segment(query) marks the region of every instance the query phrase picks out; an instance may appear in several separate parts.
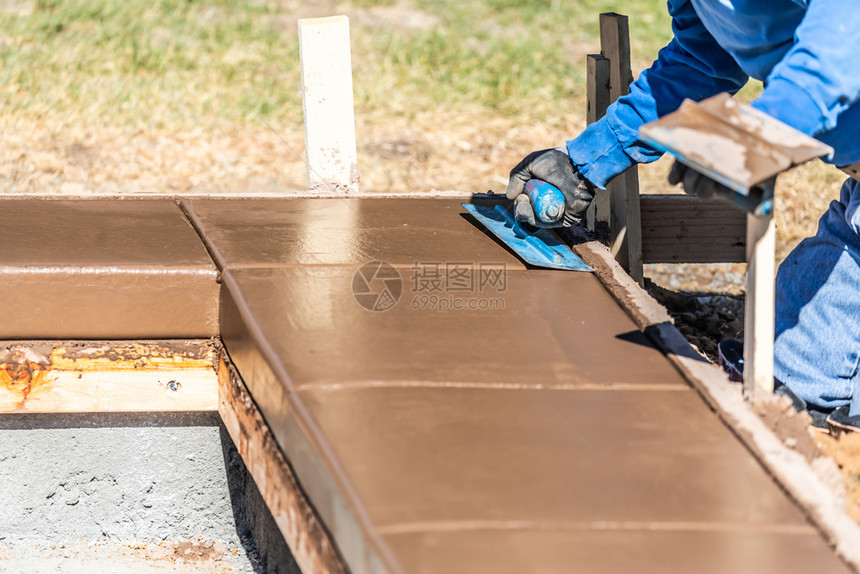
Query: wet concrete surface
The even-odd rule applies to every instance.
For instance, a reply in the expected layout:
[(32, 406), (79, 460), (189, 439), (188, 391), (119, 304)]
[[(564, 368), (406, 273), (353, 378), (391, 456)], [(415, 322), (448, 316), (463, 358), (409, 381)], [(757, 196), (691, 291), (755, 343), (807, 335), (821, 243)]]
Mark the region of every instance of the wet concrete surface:
[(469, 530), (475, 521), (487, 529), (504, 528), (513, 522), (563, 528), (565, 524), (630, 523), (720, 525), (727, 529), (778, 529), (791, 525), (813, 535), (800, 512), (697, 397), (694, 391), (587, 391), (394, 388), (348, 389), (303, 392), (298, 396), (320, 428), (380, 531)]
[(480, 227), (474, 225), (457, 201), (432, 199), (391, 199), (302, 198), (292, 199), (185, 199), (182, 204), (202, 234), (220, 268), (265, 267), (296, 265), (357, 265), (374, 260), (383, 260), (395, 266), (411, 266), (416, 262), (438, 261), (499, 263), (510, 268), (523, 269), (524, 265), (516, 257), (487, 237)]
[(75, 200), (0, 199), (0, 213), (7, 224), (2, 233), (3, 250), (0, 254), (0, 298), (4, 303), (0, 334), (3, 339), (48, 339), (203, 338), (217, 335), (218, 286), (217, 271), (195, 231), (174, 200)]
[[(227, 349), (348, 562), (355, 571), (454, 572), (666, 572), (785, 571), (802, 563), (829, 571), (847, 571), (792, 502), (647, 339), (643, 338), (593, 275), (504, 267), (504, 291), (478, 290), (425, 292), (411, 274), (425, 272), (402, 253), (421, 252), (439, 261), (495, 261), (503, 251), (491, 238), (463, 230), (458, 246), (430, 235), (410, 236), (401, 230), (394, 259), (397, 274), (388, 271), (369, 285), (374, 293), (388, 292), (395, 301), (380, 312), (356, 295), (356, 276), (365, 259), (387, 256), (387, 240), (339, 257), (314, 258), (258, 240), (263, 256), (253, 252), (241, 225), (227, 232), (211, 213), (202, 228), (225, 271), (222, 284), (221, 333)], [(429, 200), (411, 204), (413, 221), (435, 222), (440, 213), (457, 218), (456, 201)], [(295, 225), (251, 202), (254, 225), (277, 236)], [(324, 209), (315, 212), (331, 241), (355, 246), (356, 228), (332, 224)], [(454, 307), (450, 299), (502, 301), (494, 308)], [(436, 295), (435, 306), (424, 297)]]
[[(591, 274), (547, 271), (506, 271), (504, 290), (429, 294), (413, 292), (405, 272), (400, 300), (390, 310), (375, 312), (363, 308), (353, 295), (354, 266), (329, 266), (325, 267), (228, 270), (224, 275), (223, 337), (240, 371), (246, 363), (238, 348), (262, 349), (290, 375), (286, 383), (290, 390), (331, 385), (403, 384), (480, 385), (491, 387), (621, 387), (647, 385), (687, 388), (685, 381), (640, 332)], [(451, 297), (469, 307), (470, 300), (488, 309), (455, 309), (440, 310), (428, 301), (434, 296), (446, 301)], [(238, 339), (248, 338), (249, 319), (267, 341), (264, 347), (249, 347)], [(239, 308), (225, 302), (230, 297), (240, 296), (244, 317), (237, 315)]]
[(668, 572), (706, 574), (747, 573), (764, 574), (784, 574), (788, 572), (848, 572), (835, 556), (822, 551), (822, 543), (817, 535), (716, 529), (700, 531), (688, 525), (666, 531), (651, 525), (625, 525), (596, 524), (568, 530), (548, 527), (482, 529), (451, 532), (418, 532), (386, 536), (386, 541), (402, 559), (403, 571), (416, 574), (428, 574), (442, 572), (467, 572), (477, 574), (520, 574), (524, 572), (549, 573), (562, 572), (664, 574)]
[[(226, 348), (352, 572), (716, 572), (737, 571), (778, 572), (807, 568), (830, 572), (847, 571), (788, 498), (616, 304), (593, 275), (528, 269), (464, 216), (454, 200), (383, 199), (193, 200), (182, 203), (221, 270), (220, 332)], [(65, 241), (52, 237), (41, 245), (16, 239), (0, 273), (0, 291), (35, 313), (36, 338), (64, 331), (71, 304), (84, 300), (90, 324), (107, 324), (105, 337), (173, 337), (192, 324), (214, 333), (218, 294), (215, 269), (178, 207), (170, 201), (81, 203), (82, 207), (27, 201), (0, 205), (10, 216), (34, 223), (55, 218), (71, 230)], [(47, 283), (83, 298), (52, 292), (41, 283), (20, 287), (30, 268), (48, 277)], [(135, 273), (165, 277), (163, 296), (143, 279), (131, 280)], [(172, 324), (183, 306), (201, 310), (179, 328)], [(123, 297), (141, 307), (137, 315), (121, 315)], [(79, 278), (105, 275), (106, 286)], [(150, 325), (174, 334), (152, 336)], [(11, 326), (28, 325), (19, 312)], [(175, 276), (197, 277), (182, 284)], [(158, 221), (154, 236), (147, 222)]]

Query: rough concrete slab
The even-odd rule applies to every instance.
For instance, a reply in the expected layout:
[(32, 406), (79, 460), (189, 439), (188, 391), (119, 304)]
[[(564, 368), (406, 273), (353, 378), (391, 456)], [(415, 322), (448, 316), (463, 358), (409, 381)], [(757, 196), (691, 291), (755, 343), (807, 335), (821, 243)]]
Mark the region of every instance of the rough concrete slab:
[(190, 539), (199, 535), (220, 540), (235, 540), (235, 528), (223, 518), (231, 515), (218, 426), (153, 426), (134, 428), (91, 428), (7, 429), (0, 433), (0, 490), (6, 494), (5, 511), (0, 518), (0, 538), (13, 540), (30, 539), (59, 540), (75, 538), (150, 541)]
[(184, 199), (183, 205), (191, 219), (200, 231), (220, 268), (337, 264), (354, 265), (380, 259), (396, 266), (411, 266), (417, 261), (498, 262), (511, 268), (524, 269), (523, 263), (489, 236), (464, 213), (458, 200), (415, 198), (391, 199), (323, 198), (295, 198), (291, 199)]
[(7, 414), (0, 418), (0, 491), (5, 495), (0, 519), (0, 572), (140, 572), (178, 570), (192, 572), (295, 572), (292, 559), (269, 516), (216, 413), (96, 413), (90, 414), (19, 415)]
[(0, 259), (0, 297), (4, 302), (3, 319), (0, 323), (0, 339), (44, 339), (203, 338), (217, 335), (218, 286), (217, 271), (201, 241), (174, 200), (95, 200), (77, 201), (0, 199), (0, 213), (5, 221), (15, 223), (4, 227), (1, 238), (3, 249)]

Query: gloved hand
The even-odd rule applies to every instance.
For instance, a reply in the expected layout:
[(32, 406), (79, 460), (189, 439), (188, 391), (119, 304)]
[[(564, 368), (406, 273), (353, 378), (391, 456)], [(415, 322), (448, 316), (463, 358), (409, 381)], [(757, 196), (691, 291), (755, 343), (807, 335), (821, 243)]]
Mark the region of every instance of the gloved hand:
[(717, 197), (731, 203), (737, 207), (757, 216), (769, 215), (773, 212), (775, 176), (754, 186), (747, 191), (746, 195), (738, 193), (693, 169), (675, 160), (667, 179), (671, 185), (682, 183), (686, 193), (702, 198)]
[(729, 188), (676, 160), (671, 169), (667, 179), (670, 184), (675, 185), (682, 182), (685, 193), (702, 198), (709, 198), (715, 196), (725, 199), (730, 197), (735, 193)]
[[(509, 199), (515, 200), (515, 216), (518, 221), (525, 222), (535, 227), (553, 227), (570, 226), (581, 222), (594, 196), (594, 186), (579, 174), (564, 147), (531, 152), (510, 173), (506, 194)], [(561, 220), (553, 224), (544, 224), (535, 217), (534, 211), (528, 198), (523, 192), (525, 184), (531, 179), (540, 179), (557, 187), (565, 197), (565, 213)]]

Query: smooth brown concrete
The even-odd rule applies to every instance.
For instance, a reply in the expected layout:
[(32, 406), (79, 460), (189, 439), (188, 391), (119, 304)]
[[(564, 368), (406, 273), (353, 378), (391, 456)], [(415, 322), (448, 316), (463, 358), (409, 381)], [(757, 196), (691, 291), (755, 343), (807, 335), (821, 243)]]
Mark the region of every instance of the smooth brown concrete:
[(292, 199), (184, 199), (183, 204), (195, 226), (199, 229), (220, 268), (334, 264), (358, 265), (372, 260), (382, 260), (396, 266), (411, 266), (416, 261), (431, 261), (500, 263), (515, 269), (524, 269), (524, 264), (472, 222), (456, 200), (407, 198), (397, 199), (296, 198)]
[[(366, 384), (402, 384), (471, 385), (519, 387), (628, 387), (649, 386), (687, 388), (686, 382), (640, 332), (591, 274), (536, 270), (507, 272), (505, 291), (427, 294), (413, 291), (408, 269), (402, 272), (403, 292), (398, 303), (390, 310), (373, 312), (360, 306), (351, 292), (357, 266), (314, 267), (228, 270), (224, 276), (222, 335), (240, 372), (245, 373), (255, 353), (265, 353), (267, 362), (279, 364), (289, 376), (284, 382), (291, 391), (311, 386)], [(434, 296), (495, 305), (491, 310), (439, 310), (426, 299)], [(251, 329), (258, 334), (259, 340), (249, 341)]]
[(593, 275), (548, 271), (507, 271), (502, 307), (491, 311), (413, 309), (408, 269), (399, 269), (405, 286), (399, 302), (387, 311), (367, 311), (351, 294), (355, 265), (230, 269), (223, 274), (222, 337), (231, 357), (352, 570), (363, 572), (779, 572), (796, 564), (816, 564), (831, 572), (847, 571), (772, 479), (660, 354), (641, 336)]
[(348, 476), (380, 532), (451, 530), (469, 530), (475, 521), (490, 529), (517, 522), (559, 527), (604, 522), (688, 524), (688, 530), (716, 525), (724, 529), (777, 528), (793, 525), (813, 534), (800, 513), (750, 455), (692, 391), (588, 391), (393, 388), (306, 390), (299, 395)]
[(778, 574), (808, 572), (849, 572), (832, 553), (826, 551), (817, 535), (812, 533), (796, 534), (750, 531), (717, 531), (629, 529), (617, 530), (596, 525), (594, 530), (513, 529), (414, 533), (386, 536), (386, 541), (402, 559), (404, 571), (416, 574), (467, 572), (471, 574), (556, 574), (560, 572), (590, 574), (664, 574), (668, 573), (723, 574), (731, 573)]
[(203, 338), (218, 335), (218, 294), (217, 271), (197, 234), (174, 200), (80, 200), (0, 199), (0, 214), (6, 223), (2, 233), (2, 252), (0, 256), (0, 298), (3, 302), (3, 318), (0, 322), (0, 339), (38, 338), (43, 339)]

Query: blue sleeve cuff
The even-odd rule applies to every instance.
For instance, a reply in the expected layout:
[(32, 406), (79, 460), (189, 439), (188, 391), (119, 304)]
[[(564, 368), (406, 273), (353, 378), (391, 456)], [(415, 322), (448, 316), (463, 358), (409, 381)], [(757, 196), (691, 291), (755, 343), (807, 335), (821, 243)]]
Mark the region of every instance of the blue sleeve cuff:
[(816, 102), (808, 92), (790, 81), (779, 77), (769, 79), (768, 84), (760, 97), (750, 104), (751, 106), (771, 116), (808, 135), (815, 135), (827, 128), (825, 118)]
[(590, 125), (576, 138), (565, 143), (571, 159), (579, 173), (599, 189), (605, 189), (610, 180), (630, 167), (635, 163), (624, 151), (616, 135), (612, 131), (605, 118)]

